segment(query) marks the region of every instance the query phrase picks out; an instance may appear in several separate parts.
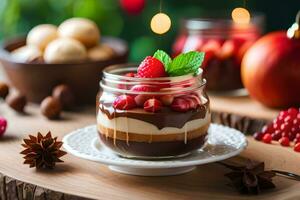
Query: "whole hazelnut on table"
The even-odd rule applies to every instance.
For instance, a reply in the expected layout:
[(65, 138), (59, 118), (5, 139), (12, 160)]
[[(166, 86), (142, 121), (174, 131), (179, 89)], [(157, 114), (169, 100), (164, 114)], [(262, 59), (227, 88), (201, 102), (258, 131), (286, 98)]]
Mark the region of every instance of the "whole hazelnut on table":
[(82, 45), (79, 41), (69, 38), (60, 38), (51, 42), (46, 48), (44, 54), (44, 59), (46, 63), (76, 63), (84, 61), (87, 57), (87, 53), (85, 48), (83, 44)]
[(57, 38), (58, 34), (57, 33), (57, 28), (55, 25), (49, 24), (42, 24), (37, 26), (36, 26), (32, 29), (30, 31), (27, 36), (26, 43), (27, 41), (27, 45), (32, 45), (38, 47), (41, 51), (45, 51), (44, 50), (49, 43), (53, 40)]
[(61, 116), (60, 115), (62, 109), (62, 106), (59, 100), (53, 97), (49, 96), (42, 101), (42, 102), (40, 106), (41, 112), (43, 115), (49, 119), (57, 119)]
[(5, 99), (9, 93), (9, 87), (6, 83), (2, 82), (0, 82), (0, 98), (1, 98)]
[(69, 110), (73, 108), (75, 103), (75, 98), (73, 93), (71, 89), (68, 85), (62, 84), (57, 86), (53, 89), (52, 96), (60, 101), (62, 105), (63, 109)]
[(58, 28), (58, 35), (61, 37), (73, 38), (79, 41), (88, 48), (95, 46), (99, 43), (100, 39), (100, 32), (96, 24), (92, 21), (88, 19), (84, 18), (70, 18), (72, 19), (65, 20)]
[(23, 94), (17, 93), (12, 93), (14, 94), (10, 95), (6, 98), (6, 102), (9, 106), (10, 107), (17, 112), (22, 113), (24, 112), (24, 109), (27, 103), (27, 98)]

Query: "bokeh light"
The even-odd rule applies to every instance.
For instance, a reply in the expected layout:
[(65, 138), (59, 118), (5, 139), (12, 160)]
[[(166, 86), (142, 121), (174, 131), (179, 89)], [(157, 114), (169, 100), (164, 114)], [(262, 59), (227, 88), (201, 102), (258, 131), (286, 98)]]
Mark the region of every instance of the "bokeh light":
[(169, 16), (164, 13), (159, 13), (155, 15), (154, 15), (152, 19), (151, 20), (151, 29), (154, 33), (159, 34), (163, 34), (169, 31), (169, 30), (171, 26), (171, 20)]
[(240, 24), (248, 24), (250, 21), (250, 14), (248, 10), (244, 8), (235, 8), (232, 12), (232, 18), (235, 23)]

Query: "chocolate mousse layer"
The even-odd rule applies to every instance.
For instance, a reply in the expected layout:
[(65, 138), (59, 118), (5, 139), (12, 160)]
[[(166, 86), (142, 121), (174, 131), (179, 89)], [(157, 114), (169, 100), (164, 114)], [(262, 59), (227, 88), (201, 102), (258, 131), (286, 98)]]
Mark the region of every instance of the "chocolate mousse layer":
[(185, 144), (184, 141), (177, 141), (155, 142), (140, 142), (130, 141), (128, 142), (123, 140), (115, 139), (108, 137), (108, 138), (103, 134), (100, 133), (100, 139), (102, 143), (103, 143), (112, 150), (118, 154), (125, 157), (141, 157), (158, 158), (176, 156), (184, 155), (200, 148), (205, 144), (206, 140), (206, 135), (208, 134), (203, 134), (198, 137), (187, 141)]
[(131, 118), (144, 121), (155, 125), (158, 129), (162, 129), (166, 127), (170, 127), (181, 128), (187, 123), (185, 122), (191, 121), (197, 119), (202, 119), (206, 117), (206, 115), (209, 111), (209, 102), (205, 103), (206, 104), (201, 105), (196, 109), (185, 112), (177, 112), (172, 110), (168, 107), (163, 107), (162, 110), (156, 113), (146, 112), (142, 109), (139, 108), (130, 110), (120, 110), (114, 109), (111, 103), (100, 102), (99, 109), (104, 114), (110, 119), (121, 117)]
[(183, 155), (198, 149), (202, 147), (206, 141), (207, 131), (209, 126), (209, 122), (197, 129), (190, 131), (180, 133), (156, 134), (144, 134), (128, 133), (108, 128), (98, 125), (98, 132), (101, 142), (109, 148), (119, 154), (126, 157), (166, 157)]

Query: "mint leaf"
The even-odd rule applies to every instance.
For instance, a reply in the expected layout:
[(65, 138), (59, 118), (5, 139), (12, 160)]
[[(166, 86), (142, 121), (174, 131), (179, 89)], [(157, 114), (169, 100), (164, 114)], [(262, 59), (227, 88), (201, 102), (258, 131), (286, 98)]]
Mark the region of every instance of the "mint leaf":
[(201, 52), (192, 51), (187, 53), (181, 54), (175, 58), (167, 69), (167, 73), (171, 76), (179, 76), (189, 74), (191, 73), (196, 74), (204, 59), (204, 55), (206, 55), (202, 52)]
[(157, 50), (154, 54), (153, 57), (161, 61), (164, 65), (166, 71), (168, 71), (168, 68), (170, 64), (172, 61), (171, 57), (165, 52), (161, 50)]

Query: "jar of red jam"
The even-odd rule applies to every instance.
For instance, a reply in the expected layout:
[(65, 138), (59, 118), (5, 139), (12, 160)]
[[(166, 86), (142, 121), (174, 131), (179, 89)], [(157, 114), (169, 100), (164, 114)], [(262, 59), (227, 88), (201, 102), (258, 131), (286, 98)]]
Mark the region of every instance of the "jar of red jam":
[(202, 70), (200, 69), (197, 74), (188, 74), (174, 77), (144, 78), (135, 77), (130, 75), (137, 72), (137, 66), (131, 65), (117, 65), (106, 68), (103, 72), (103, 78), (100, 84), (102, 92), (98, 97), (97, 108), (97, 127), (101, 143), (115, 153), (124, 157), (148, 159), (156, 159), (177, 157), (186, 155), (201, 148), (205, 144), (207, 136), (207, 131), (210, 124), (211, 116), (208, 97), (205, 92), (206, 81), (202, 77)]
[(248, 24), (237, 24), (230, 18), (219, 17), (207, 18), (194, 18), (183, 20), (179, 34), (172, 48), (174, 57), (179, 54), (190, 51), (201, 51), (206, 53), (204, 62), (202, 65), (204, 78), (208, 79), (207, 89), (211, 91), (230, 91), (243, 88), (240, 73), (241, 62), (244, 54), (249, 47), (261, 36), (264, 18), (259, 15), (254, 15)]

